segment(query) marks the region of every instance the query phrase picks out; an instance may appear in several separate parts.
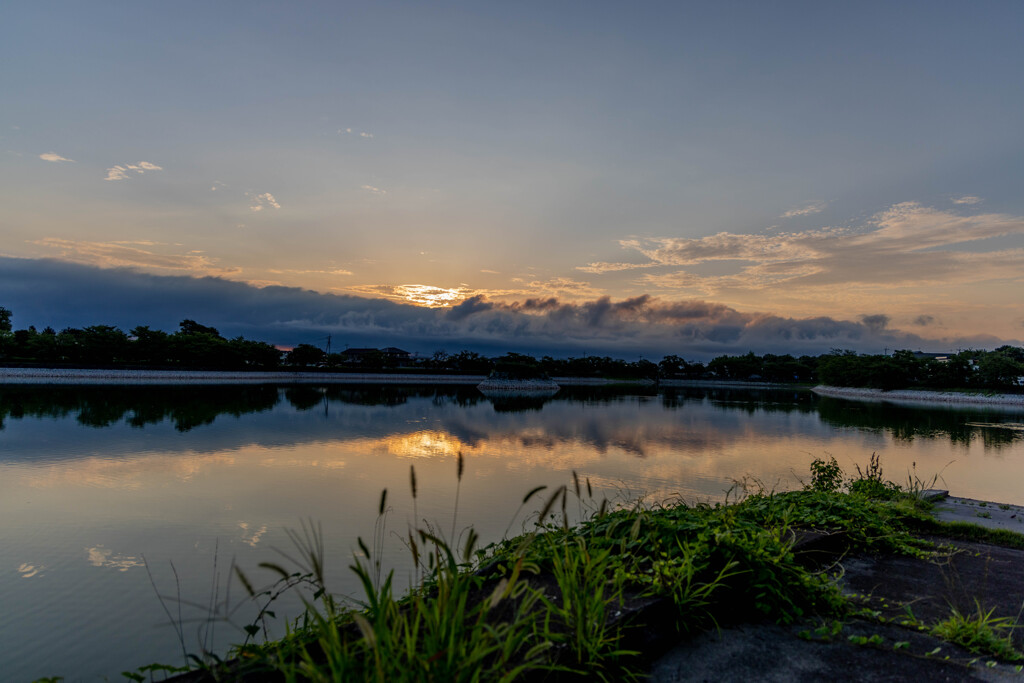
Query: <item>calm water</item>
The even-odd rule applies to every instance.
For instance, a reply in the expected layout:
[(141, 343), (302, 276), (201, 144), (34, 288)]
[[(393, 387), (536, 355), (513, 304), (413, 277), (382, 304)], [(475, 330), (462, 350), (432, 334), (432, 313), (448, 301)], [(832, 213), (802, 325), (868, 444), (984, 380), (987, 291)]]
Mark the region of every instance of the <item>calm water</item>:
[[(913, 467), (926, 480), (939, 473), (955, 494), (1024, 505), (1024, 414), (999, 411), (903, 408), (818, 398), (809, 392), (685, 389), (646, 393), (565, 389), (549, 401), (491, 402), (471, 387), (0, 387), (0, 670), (5, 681), (59, 675), (75, 680), (119, 679), (120, 671), (156, 661), (180, 664), (182, 649), (156, 594), (162, 593), (174, 619), (182, 621), (186, 650), (198, 653), (202, 640), (221, 649), (237, 640), (254, 607), (242, 601), (239, 583), (229, 581), (232, 560), (259, 583), (272, 578), (258, 563), (283, 560), (276, 550), (291, 549), (285, 532), (307, 518), (322, 521), (327, 541), (329, 588), (338, 593), (356, 592), (347, 568), (357, 537), (372, 538), (381, 489), (389, 489), (388, 531), (403, 532), (414, 515), (408, 482), (412, 465), (418, 480), (417, 512), (447, 534), (471, 523), (488, 542), (522, 527), (515, 510), (533, 486), (571, 484), (573, 469), (590, 482), (596, 500), (682, 495), (685, 499), (719, 501), (735, 480), (748, 475), (778, 489), (797, 487), (813, 458), (834, 455), (848, 471), (878, 451), (887, 475), (902, 480)], [(385, 557), (405, 586), (409, 572), (402, 546), (389, 532)], [(211, 604), (234, 610), (232, 620), (204, 629)], [(466, 465), (454, 524), (456, 454), (462, 451)], [(298, 614), (296, 599), (279, 604), (278, 616)]]

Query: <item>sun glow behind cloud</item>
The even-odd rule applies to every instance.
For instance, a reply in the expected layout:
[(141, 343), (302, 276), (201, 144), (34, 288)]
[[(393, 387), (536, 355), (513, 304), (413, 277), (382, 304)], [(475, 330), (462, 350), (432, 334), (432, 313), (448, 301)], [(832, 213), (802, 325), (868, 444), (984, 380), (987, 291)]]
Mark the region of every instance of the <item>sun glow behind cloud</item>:
[(473, 292), (465, 287), (447, 288), (421, 284), (405, 284), (401, 285), (358, 285), (345, 289), (354, 293), (363, 294), (421, 307), (434, 308), (449, 307), (455, 305), (472, 296)]

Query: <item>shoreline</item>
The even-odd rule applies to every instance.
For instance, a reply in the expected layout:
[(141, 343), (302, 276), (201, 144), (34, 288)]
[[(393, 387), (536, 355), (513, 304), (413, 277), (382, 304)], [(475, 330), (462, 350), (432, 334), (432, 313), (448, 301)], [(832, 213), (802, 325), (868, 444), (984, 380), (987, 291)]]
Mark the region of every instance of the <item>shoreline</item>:
[(485, 375), (457, 375), (361, 373), (334, 373), (277, 371), (263, 372), (176, 370), (60, 369), (33, 368), (0, 368), (0, 384), (167, 384), (259, 384), (274, 383), (327, 384), (427, 384), (472, 385), (478, 384), (485, 379)]
[[(514, 582), (529, 591), (567, 592), (584, 586), (559, 578), (550, 549), (580, 548), (607, 582), (619, 586), (617, 595), (596, 597), (605, 618), (599, 623), (615, 634), (595, 656), (554, 649), (551, 659), (526, 661), (526, 681), (545, 677), (546, 665), (568, 667), (582, 677), (598, 672), (643, 671), (652, 683), (686, 683), (699, 680), (760, 680), (767, 669), (779, 680), (792, 678), (794, 672), (811, 672), (817, 680), (846, 680), (851, 667), (861, 673), (854, 680), (994, 680), (981, 674), (1011, 675), (1020, 659), (1019, 642), (978, 643), (939, 628), (973, 605), (994, 623), (1013, 619), (1022, 598), (1018, 572), (1024, 565), (1021, 507), (948, 496), (948, 491), (935, 489), (903, 494), (934, 502), (934, 508), (888, 515), (892, 503), (841, 492), (791, 491), (769, 497), (782, 507), (748, 507), (748, 499), (726, 504), (738, 516), (721, 516), (723, 508), (662, 508), (648, 512), (670, 526), (681, 524), (712, 531), (742, 519), (760, 544), (781, 543), (786, 552), (764, 558), (751, 552), (747, 561), (776, 581), (767, 588), (731, 579), (749, 572), (725, 572), (737, 562), (726, 545), (725, 556), (706, 568), (720, 592), (740, 596), (736, 603), (711, 598), (688, 610), (689, 592), (665, 591), (665, 584), (614, 584), (616, 567), (608, 561), (608, 545), (639, 526), (625, 509), (608, 514), (622, 519), (595, 535), (586, 523), (545, 532), (507, 539), (484, 566), (441, 575), (452, 594), (476, 594), (461, 604), (462, 623), (485, 623), (484, 614), (499, 602), (519, 599), (507, 587)], [(365, 641), (392, 648), (405, 616), (435, 609), (429, 598), (394, 610), (390, 622), (325, 621), (302, 634), (306, 642), (327, 644), (352, 673), (376, 673), (399, 680), (391, 660), (371, 661)], [(202, 683), (213, 680), (262, 680), (265, 671), (298, 672), (294, 660), (261, 661), (259, 648), (247, 657), (235, 656), (167, 679), (179, 683)], [(836, 504), (851, 505), (858, 521), (821, 526), (812, 521)], [(521, 627), (533, 619), (565, 618), (555, 610), (546, 616), (507, 610), (495, 620)], [(529, 556), (539, 571), (509, 576), (508, 566)], [(845, 570), (820, 582), (820, 567), (841, 561)], [(643, 549), (662, 537), (657, 528), (644, 536)], [(480, 680), (497, 680), (494, 669), (484, 669)], [(823, 619), (830, 620), (830, 630), (811, 631)], [(681, 628), (680, 614), (696, 614)], [(710, 532), (697, 544), (713, 542)], [(704, 545), (692, 548), (713, 555)], [(626, 650), (639, 658), (626, 660)], [(522, 549), (538, 548), (532, 556)]]
[[(190, 370), (101, 369), (47, 368), (0, 368), (0, 384), (115, 385), (176, 385), (199, 384), (213, 385), (248, 384), (360, 384), (455, 385), (476, 386), (488, 379), (486, 375), (466, 375), (399, 373), (353, 373), (286, 371), (214, 371)], [(621, 385), (654, 386), (651, 381), (580, 377), (555, 377), (552, 381), (565, 386), (596, 386)]]
[(946, 391), (912, 390), (898, 390), (886, 391), (878, 389), (819, 385), (811, 388), (814, 393), (820, 396), (870, 402), (888, 402), (904, 405), (925, 405), (978, 406), (1001, 407), (1024, 410), (1024, 394), (989, 394)]

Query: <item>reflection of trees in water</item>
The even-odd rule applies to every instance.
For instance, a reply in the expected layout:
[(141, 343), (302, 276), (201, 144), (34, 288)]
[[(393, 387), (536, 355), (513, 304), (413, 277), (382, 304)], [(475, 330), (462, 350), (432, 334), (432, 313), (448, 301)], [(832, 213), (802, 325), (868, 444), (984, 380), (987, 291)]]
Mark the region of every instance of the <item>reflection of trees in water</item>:
[(551, 400), (552, 396), (504, 396), (496, 397), (492, 396), (487, 399), (491, 401), (495, 412), (506, 412), (511, 413), (533, 411), (541, 411), (545, 403)]
[(201, 425), (210, 424), (220, 415), (240, 416), (244, 414), (270, 410), (278, 403), (278, 389), (269, 385), (201, 386), (94, 386), (52, 385), (44, 386), (19, 385), (0, 388), (0, 429), (5, 418), (62, 418), (73, 417), (82, 425), (92, 427), (107, 427), (123, 422), (137, 428), (170, 420), (178, 431), (187, 431)]
[(759, 411), (789, 413), (793, 412), (810, 413), (816, 409), (817, 396), (808, 390), (796, 389), (760, 389), (725, 387), (671, 387), (662, 389), (661, 400), (665, 408), (682, 408), (688, 403), (700, 403), (707, 401), (723, 410), (741, 410), (751, 415)]
[(284, 393), (286, 400), (299, 411), (303, 411), (311, 409), (317, 406), (322, 405), (325, 399), (325, 393), (322, 388), (306, 385), (296, 385), (286, 389)]
[(622, 402), (638, 396), (658, 396), (657, 386), (651, 385), (623, 385), (591, 386), (561, 386), (556, 396), (558, 402), (592, 404), (606, 404)]
[(990, 428), (967, 424), (973, 422), (1000, 423), (1006, 421), (1006, 414), (976, 409), (927, 409), (887, 403), (859, 402), (823, 397), (816, 403), (822, 422), (838, 427), (854, 427), (886, 433), (898, 440), (911, 441), (915, 438), (947, 438), (954, 443), (968, 445), (974, 440), (980, 438), (985, 448), (996, 448), (1007, 445), (1022, 438), (1021, 433), (1010, 429)]
[[(240, 416), (272, 409), (284, 398), (295, 410), (307, 412), (340, 404), (422, 411), (413, 401), (428, 401), (442, 427), (469, 445), (495, 437), (521, 440), (524, 446), (554, 447), (556, 443), (586, 443), (600, 452), (614, 447), (642, 456), (648, 444), (661, 443), (693, 452), (708, 447), (708, 443), (741, 436), (749, 416), (783, 413), (817, 414), (822, 423), (839, 428), (859, 428), (887, 434), (895, 439), (942, 438), (964, 446), (979, 441), (987, 448), (998, 448), (1024, 439), (1024, 432), (967, 423), (1001, 423), (1018, 418), (982, 409), (931, 409), (817, 397), (812, 392), (777, 389), (754, 390), (722, 387), (673, 387), (659, 391), (644, 387), (564, 387), (555, 397), (508, 397), (490, 401), (473, 386), (325, 385), (195, 385), (191, 386), (11, 385), (0, 387), (0, 430), (5, 419), (38, 418), (71, 418), (88, 427), (106, 427), (122, 423), (138, 428), (170, 421), (179, 432), (210, 424), (220, 415)], [(395, 432), (382, 424), (373, 428), (375, 417), (353, 413), (351, 429), (377, 434)], [(635, 413), (635, 404), (652, 403), (680, 414)], [(472, 408), (493, 406), (492, 419)], [(578, 406), (603, 406), (606, 410), (578, 411)]]
[(474, 405), (482, 398), (473, 386), (434, 386), (424, 385), (412, 386), (390, 385), (319, 385), (295, 387), (308, 392), (311, 398), (314, 391), (318, 401), (307, 405), (293, 401), (286, 391), (286, 398), (299, 410), (310, 408), (325, 400), (332, 402), (366, 406), (398, 406), (407, 403), (410, 399), (427, 398), (435, 405), (453, 404), (463, 407)]

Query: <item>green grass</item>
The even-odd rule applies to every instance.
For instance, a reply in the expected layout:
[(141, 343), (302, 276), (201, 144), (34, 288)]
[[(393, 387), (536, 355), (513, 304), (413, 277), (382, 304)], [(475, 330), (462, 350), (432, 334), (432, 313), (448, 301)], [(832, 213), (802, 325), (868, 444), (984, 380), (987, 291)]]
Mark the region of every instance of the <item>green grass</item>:
[(964, 614), (954, 608), (950, 617), (936, 624), (932, 629), (932, 634), (944, 640), (959, 645), (976, 654), (992, 656), (1004, 661), (1016, 662), (1024, 661), (1024, 655), (1014, 647), (1011, 636), (1013, 629), (1017, 627), (1016, 620), (1009, 617), (996, 617), (992, 609), (986, 611), (977, 603), (975, 614)]
[[(542, 503), (531, 532), (479, 549), (471, 529), (460, 536), (466, 540), (458, 550), (432, 526), (409, 528), (404, 538), (421, 584), (403, 596), (394, 595), (392, 574), (382, 574), (380, 559), (386, 535), (387, 491), (382, 493), (374, 538), (369, 545), (359, 540), (360, 551), (351, 566), (363, 589), (356, 607), (344, 609), (323, 584), (323, 532), (311, 523), (290, 534), (295, 548), (283, 565), (265, 564), (280, 578), (275, 588), (257, 592), (244, 572), (236, 574), (251, 595), (266, 601), (257, 621), (245, 628), (248, 638), (229, 655), (236, 661), (204, 663), (217, 680), (232, 680), (247, 671), (276, 671), (287, 681), (508, 681), (546, 676), (584, 680), (627, 680), (639, 677), (638, 653), (623, 645), (633, 624), (619, 616), (631, 599), (656, 597), (674, 606), (676, 633), (690, 634), (735, 621), (768, 620), (785, 623), (823, 619), (834, 624), (852, 614), (851, 602), (842, 595), (828, 571), (807, 566), (792, 549), (799, 531), (836, 533), (850, 552), (885, 552), (927, 557), (934, 547), (916, 535), (923, 529), (961, 530), (935, 521), (917, 494), (926, 485), (910, 478), (903, 486), (885, 481), (876, 455), (848, 481), (834, 460), (812, 463), (812, 481), (802, 490), (779, 492), (740, 486), (735, 500), (727, 504), (632, 506), (609, 511), (608, 500), (595, 501), (589, 484), (573, 473), (573, 484), (550, 491), (541, 486), (527, 493), (522, 505)], [(300, 585), (312, 587), (304, 615), (280, 641), (255, 642), (271, 603), (285, 589)], [(980, 612), (975, 624), (989, 628), (997, 645), (1005, 635), (1006, 621)], [(954, 642), (968, 627), (951, 622), (933, 632)], [(568, 500), (578, 511), (590, 511), (579, 525), (569, 526)], [(414, 506), (417, 497), (415, 470), (409, 472)], [(460, 456), (456, 473), (460, 483), (464, 466)], [(453, 538), (458, 511), (457, 505), (451, 520)]]

